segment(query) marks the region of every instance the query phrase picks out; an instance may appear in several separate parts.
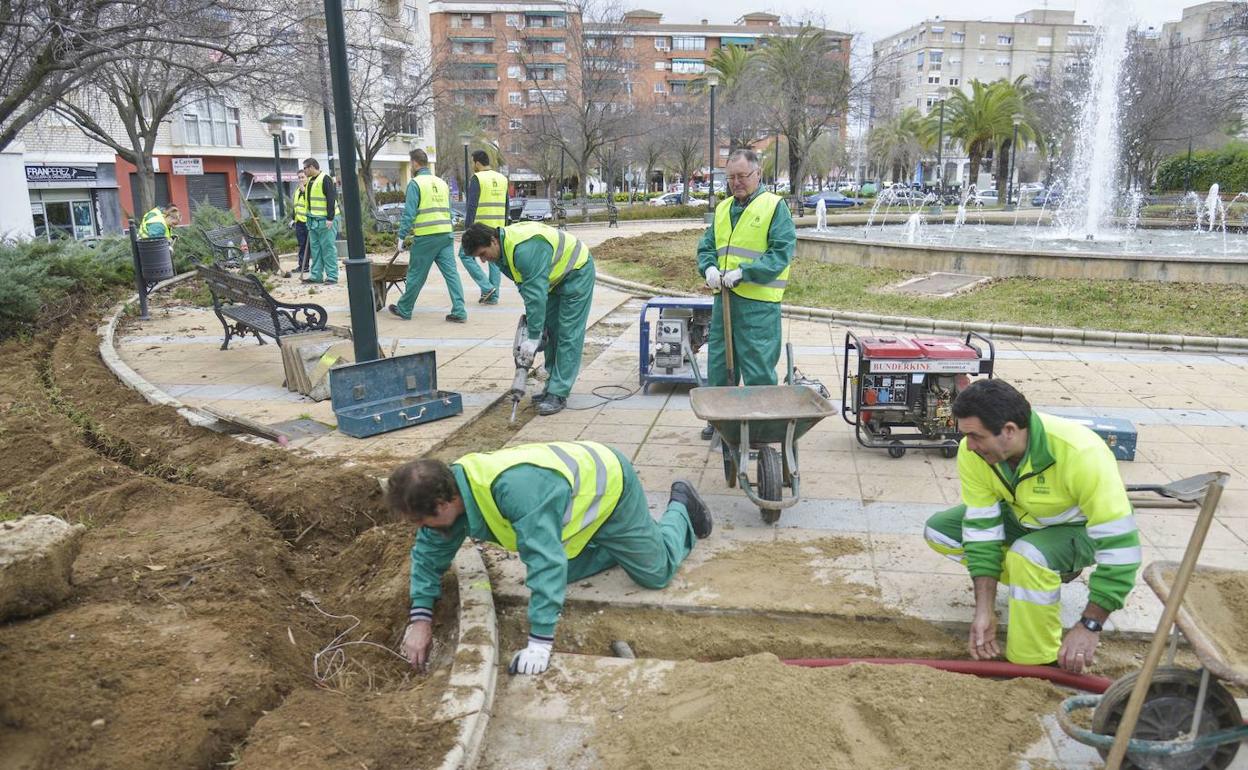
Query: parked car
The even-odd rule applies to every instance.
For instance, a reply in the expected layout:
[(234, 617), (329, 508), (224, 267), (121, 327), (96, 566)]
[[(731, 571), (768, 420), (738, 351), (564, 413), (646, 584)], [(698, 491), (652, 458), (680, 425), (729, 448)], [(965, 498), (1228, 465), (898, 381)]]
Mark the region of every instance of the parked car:
[[(648, 200), (647, 204), (653, 206), (672, 206), (681, 205), (681, 193), (669, 192), (655, 197)], [(704, 199), (689, 197), (685, 205), (696, 206), (705, 206), (707, 201)]]
[(451, 201), (452, 217), (452, 223), (453, 227), (458, 227), (466, 221), (466, 204), (461, 201)]
[(551, 200), (540, 198), (530, 198), (524, 201), (523, 207), (519, 216), (519, 220), (534, 221), (548, 221), (553, 219), (554, 212)]
[(1049, 207), (1057, 205), (1061, 203), (1063, 198), (1063, 190), (1059, 187), (1054, 187), (1047, 190), (1043, 190), (1037, 194), (1032, 199), (1032, 205), (1039, 207)]
[(923, 191), (904, 186), (895, 186), (880, 193), (881, 197), (887, 195), (891, 205), (921, 205), (927, 196)]
[(1038, 182), (1020, 183), (1017, 189), (1021, 197), (1031, 194), (1033, 195), (1041, 192), (1045, 189), (1043, 184)]
[(861, 201), (849, 198), (837, 191), (827, 190), (806, 197), (803, 201), (803, 206), (813, 209), (817, 207), (820, 200), (823, 200), (826, 208), (851, 208), (858, 205), (861, 205)]
[(971, 200), (971, 203), (988, 206), (997, 205), (999, 202), (999, 197), (996, 189), (978, 190)]

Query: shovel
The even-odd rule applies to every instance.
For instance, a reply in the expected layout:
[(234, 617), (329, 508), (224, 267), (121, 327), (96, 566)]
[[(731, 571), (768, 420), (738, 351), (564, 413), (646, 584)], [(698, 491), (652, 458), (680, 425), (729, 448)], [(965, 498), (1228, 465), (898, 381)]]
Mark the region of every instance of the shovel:
[(1163, 500), (1135, 495), (1130, 496), (1131, 503), (1139, 507), (1168, 508), (1196, 507), (1210, 485), (1219, 477), (1219, 473), (1206, 473), (1177, 480), (1164, 485), (1142, 484), (1130, 484), (1126, 486), (1127, 493), (1152, 492), (1168, 500)]

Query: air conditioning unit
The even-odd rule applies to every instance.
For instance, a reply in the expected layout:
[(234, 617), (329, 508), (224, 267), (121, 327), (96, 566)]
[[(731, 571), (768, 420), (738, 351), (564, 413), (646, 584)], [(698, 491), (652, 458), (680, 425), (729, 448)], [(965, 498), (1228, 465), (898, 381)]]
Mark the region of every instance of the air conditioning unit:
[(289, 148), (299, 147), (298, 134), (294, 129), (287, 128), (283, 128), (280, 135), (280, 143), (282, 147)]

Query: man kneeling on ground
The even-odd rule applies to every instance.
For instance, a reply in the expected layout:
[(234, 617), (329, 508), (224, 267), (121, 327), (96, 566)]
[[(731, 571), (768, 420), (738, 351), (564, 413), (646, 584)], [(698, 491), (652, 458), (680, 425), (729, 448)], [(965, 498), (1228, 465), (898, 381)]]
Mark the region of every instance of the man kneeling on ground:
[(517, 551), (526, 569), (526, 583), (531, 593), (528, 611), (530, 633), (527, 647), (514, 655), (508, 669), (513, 674), (539, 674), (548, 668), (557, 620), (565, 600), (566, 586), (618, 564), (638, 585), (655, 590), (665, 587), (698, 539), (707, 537), (713, 528), (710, 511), (689, 482), (673, 482), (667, 509), (658, 522), (651, 518), (643, 488), (630, 462), (615, 449), (593, 442), (555, 442), (518, 446), (494, 452), (467, 454), (451, 465), (432, 459), (414, 460), (395, 469), (389, 479), (387, 501), (391, 510), (420, 527), (411, 551), (410, 614), (402, 645), (403, 655), (418, 669), (426, 668), (432, 637), (432, 607), (440, 594), (441, 580), (465, 537), (494, 542), (511, 551)]
[[(951, 410), (964, 437), (956, 457), (963, 504), (929, 518), (924, 533), (931, 548), (967, 566), (974, 584), (975, 610), (968, 646), (972, 659), (990, 659), (1000, 656), (994, 603), (998, 582), (1010, 585), (1006, 659), (1017, 664), (1053, 664), (1077, 673), (1092, 664), (1102, 627), (1111, 612), (1120, 609), (1134, 585), (1141, 558), (1139, 535), (1113, 453), (1098, 435), (1079, 423), (1033, 411), (1025, 397), (1006, 382), (995, 379), (978, 381), (958, 395)], [(1088, 580), (1089, 598), (1080, 620), (1063, 636), (1060, 615), (1060, 587), (1093, 563), (1097, 567)]]

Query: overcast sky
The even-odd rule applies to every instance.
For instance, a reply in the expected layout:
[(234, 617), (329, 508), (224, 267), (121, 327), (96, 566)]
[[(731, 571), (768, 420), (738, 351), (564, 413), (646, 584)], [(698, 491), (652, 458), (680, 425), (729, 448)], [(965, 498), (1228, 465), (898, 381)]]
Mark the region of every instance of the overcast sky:
[[(851, 0), (822, 5), (805, 0), (717, 0), (696, 6), (697, 10), (686, 0), (630, 0), (623, 7), (640, 7), (662, 13), (666, 23), (697, 23), (704, 17), (711, 23), (727, 24), (749, 11), (765, 10), (786, 18), (822, 18), (828, 27), (858, 34), (868, 42), (903, 29), (924, 19), (938, 14), (947, 19), (977, 19), (1010, 20), (1017, 14), (1030, 9), (1045, 7), (1043, 0), (887, 0), (883, 4)], [(1179, 19), (1182, 7), (1198, 4), (1199, 0), (1108, 0), (1131, 8), (1144, 25), (1160, 26), (1163, 22)], [(1093, 17), (1101, 0), (1056, 0), (1047, 4), (1052, 9), (1076, 9), (1076, 21)]]

